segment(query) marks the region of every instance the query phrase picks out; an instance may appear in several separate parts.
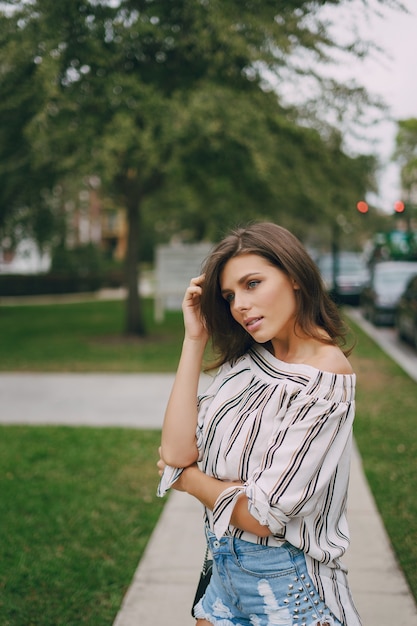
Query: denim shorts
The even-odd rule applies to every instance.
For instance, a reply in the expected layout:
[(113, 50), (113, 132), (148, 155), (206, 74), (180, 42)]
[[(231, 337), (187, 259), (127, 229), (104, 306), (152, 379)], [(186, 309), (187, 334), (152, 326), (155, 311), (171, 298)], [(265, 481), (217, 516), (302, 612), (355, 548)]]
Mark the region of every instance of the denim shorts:
[(269, 547), (226, 536), (218, 540), (211, 531), (207, 531), (207, 537), (213, 557), (213, 573), (209, 584), (203, 597), (194, 609), (195, 618), (205, 619), (215, 626), (313, 626), (319, 625), (342, 626), (321, 599), (309, 576), (303, 552), (286, 542), (281, 547)]

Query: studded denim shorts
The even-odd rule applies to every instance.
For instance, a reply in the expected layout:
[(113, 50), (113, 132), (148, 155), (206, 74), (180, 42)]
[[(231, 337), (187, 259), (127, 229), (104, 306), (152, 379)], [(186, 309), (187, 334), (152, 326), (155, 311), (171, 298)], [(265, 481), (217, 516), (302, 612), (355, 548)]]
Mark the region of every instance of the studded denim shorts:
[(205, 594), (193, 611), (197, 618), (205, 619), (215, 626), (288, 626), (342, 626), (322, 601), (308, 574), (303, 552), (286, 542), (280, 547), (263, 546), (228, 536), (218, 539), (208, 530), (207, 536), (213, 559), (213, 573)]

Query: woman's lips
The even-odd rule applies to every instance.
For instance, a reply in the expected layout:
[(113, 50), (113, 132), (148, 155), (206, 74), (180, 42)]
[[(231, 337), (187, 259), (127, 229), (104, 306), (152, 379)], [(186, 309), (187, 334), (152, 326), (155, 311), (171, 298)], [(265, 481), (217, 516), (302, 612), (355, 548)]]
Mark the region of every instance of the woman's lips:
[(263, 318), (261, 317), (255, 317), (245, 320), (244, 324), (247, 330), (247, 331), (252, 332), (258, 329), (261, 324)]

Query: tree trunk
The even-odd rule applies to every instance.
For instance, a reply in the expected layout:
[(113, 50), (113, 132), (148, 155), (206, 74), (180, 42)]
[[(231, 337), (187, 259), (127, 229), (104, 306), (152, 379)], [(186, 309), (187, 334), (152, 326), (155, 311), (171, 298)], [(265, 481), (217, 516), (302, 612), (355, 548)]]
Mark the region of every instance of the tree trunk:
[(140, 202), (135, 194), (131, 194), (134, 196), (127, 199), (127, 211), (128, 233), (126, 260), (126, 270), (127, 296), (125, 316), (125, 334), (144, 336), (146, 334), (142, 304), (139, 291), (139, 235), (140, 213)]

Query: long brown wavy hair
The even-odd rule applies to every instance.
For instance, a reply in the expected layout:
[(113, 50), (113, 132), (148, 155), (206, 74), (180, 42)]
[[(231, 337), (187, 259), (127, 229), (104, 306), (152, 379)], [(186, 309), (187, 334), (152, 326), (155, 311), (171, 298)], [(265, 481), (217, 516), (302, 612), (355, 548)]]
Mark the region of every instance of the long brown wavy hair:
[[(237, 228), (216, 245), (205, 262), (203, 269), (205, 279), (201, 301), (201, 313), (210, 336), (216, 360), (210, 367), (217, 367), (229, 360), (234, 360), (245, 354), (254, 343), (253, 338), (233, 318), (230, 311), (230, 306), (221, 295), (220, 276), (227, 261), (233, 257), (246, 254), (255, 254), (264, 258), (296, 282), (299, 288), (295, 292), (297, 300), (297, 310), (295, 323), (306, 335), (326, 343), (338, 345), (347, 357), (353, 348), (346, 349), (346, 337), (348, 330), (335, 303), (331, 300), (324, 287), (318, 268), (300, 241), (288, 230), (276, 224), (267, 222), (258, 222), (243, 228)], [(330, 339), (323, 338), (320, 329), (325, 330)]]

